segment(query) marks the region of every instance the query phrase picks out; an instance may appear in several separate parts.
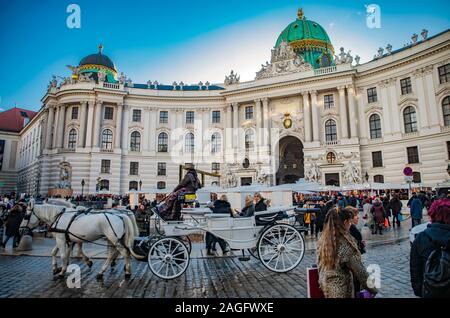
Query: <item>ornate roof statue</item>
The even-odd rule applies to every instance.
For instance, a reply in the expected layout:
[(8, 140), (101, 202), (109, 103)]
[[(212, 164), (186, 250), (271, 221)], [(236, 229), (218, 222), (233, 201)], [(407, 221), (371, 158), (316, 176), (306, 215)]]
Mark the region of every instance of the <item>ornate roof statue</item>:
[(335, 56), (335, 63), (336, 65), (343, 64), (351, 64), (353, 61), (353, 56), (349, 53), (351, 53), (351, 50), (349, 50), (346, 54), (343, 46), (342, 48), (341, 46), (339, 55)]
[(266, 62), (266, 65), (262, 65), (262, 69), (256, 73), (256, 79), (266, 78), (295, 73), (312, 70), (312, 66), (308, 63), (306, 63), (302, 56), (296, 54), (294, 50), (286, 41), (282, 41), (279, 46), (272, 50), (271, 59), (271, 63)]
[(225, 77), (224, 85), (229, 85), (238, 84), (240, 81), (240, 76), (238, 76), (236, 72), (236, 75), (232, 69), (230, 75)]

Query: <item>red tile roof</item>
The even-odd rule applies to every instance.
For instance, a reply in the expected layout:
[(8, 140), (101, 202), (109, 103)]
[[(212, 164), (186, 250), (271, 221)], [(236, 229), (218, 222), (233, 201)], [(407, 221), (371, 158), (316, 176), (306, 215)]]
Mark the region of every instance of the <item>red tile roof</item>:
[(24, 109), (14, 107), (14, 108), (8, 110), (0, 113), (0, 131), (19, 132), (23, 129), (25, 117), (22, 115), (26, 114), (31, 122), (33, 117), (38, 113), (36, 112)]

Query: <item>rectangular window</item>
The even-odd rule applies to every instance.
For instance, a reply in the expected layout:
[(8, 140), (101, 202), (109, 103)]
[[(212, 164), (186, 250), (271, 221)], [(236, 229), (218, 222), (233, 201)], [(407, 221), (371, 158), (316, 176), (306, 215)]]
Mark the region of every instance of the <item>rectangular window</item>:
[(241, 180), (241, 186), (250, 186), (252, 183), (252, 177), (242, 177)]
[(245, 118), (246, 120), (253, 119), (253, 106), (249, 106), (245, 107)]
[(104, 118), (106, 120), (113, 120), (114, 108), (112, 107), (105, 107), (105, 111)]
[(159, 120), (160, 124), (167, 124), (168, 122), (168, 111), (160, 111), (160, 116)]
[(367, 89), (368, 103), (372, 103), (377, 102), (377, 91), (375, 87), (373, 88), (371, 88)]
[(215, 173), (219, 173), (220, 171), (220, 163), (212, 163), (212, 172)]
[(134, 111), (133, 109), (132, 121), (135, 122), (141, 122), (141, 110), (139, 110), (135, 109)]
[(330, 94), (332, 95), (324, 95), (324, 109), (329, 109), (333, 107), (334, 107), (334, 95)]
[(418, 147), (416, 146), (412, 147), (408, 147), (407, 149), (408, 163), (411, 164), (419, 163), (419, 158)]
[(380, 151), (376, 151), (378, 152), (372, 152), (372, 156), (373, 166), (374, 168), (379, 167), (383, 167), (382, 152)]
[(132, 175), (137, 176), (139, 173), (139, 163), (137, 162), (130, 162), (130, 175)]
[(195, 115), (194, 111), (187, 111), (186, 114), (186, 124), (193, 124), (194, 122)]
[(448, 156), (448, 160), (450, 160), (450, 141), (447, 141), (447, 146)]
[(402, 95), (408, 94), (412, 93), (411, 79), (409, 77), (401, 80), (400, 81), (401, 87), (401, 91)]
[(108, 174), (110, 173), (111, 161), (109, 160), (102, 160), (101, 163), (101, 173), (104, 174)]
[(212, 123), (220, 123), (221, 119), (221, 115), (220, 111), (212, 111)]
[(440, 84), (450, 82), (450, 63), (448, 64), (447, 64), (438, 68), (438, 72)]
[(158, 176), (166, 176), (166, 163), (159, 162), (158, 165), (158, 173), (157, 171)]
[(77, 120), (78, 118), (78, 107), (73, 107), (72, 110), (71, 119), (73, 120)]

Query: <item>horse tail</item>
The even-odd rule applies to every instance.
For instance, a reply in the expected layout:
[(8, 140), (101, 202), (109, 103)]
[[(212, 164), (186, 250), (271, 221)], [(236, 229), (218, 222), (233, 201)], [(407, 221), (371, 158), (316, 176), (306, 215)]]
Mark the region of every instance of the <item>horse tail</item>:
[(131, 220), (127, 215), (123, 215), (122, 218), (124, 222), (125, 228), (125, 233), (124, 242), (126, 246), (126, 248), (130, 251), (131, 255), (137, 259), (143, 259), (146, 257), (136, 254), (133, 250), (134, 240), (138, 233), (136, 233), (135, 229)]

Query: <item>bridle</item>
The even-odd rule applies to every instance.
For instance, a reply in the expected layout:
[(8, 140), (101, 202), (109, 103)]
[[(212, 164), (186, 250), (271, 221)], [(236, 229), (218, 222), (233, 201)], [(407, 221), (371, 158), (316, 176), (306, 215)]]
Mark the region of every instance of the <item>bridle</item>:
[(19, 231), (22, 230), (22, 231), (26, 229), (27, 232), (31, 232), (32, 230), (30, 226), (29, 226), (31, 219), (32, 216), (34, 215), (37, 219), (39, 223), (46, 223), (34, 212), (34, 208), (30, 209), (31, 213), (25, 215), (24, 218), (27, 222), (25, 226), (20, 226)]

